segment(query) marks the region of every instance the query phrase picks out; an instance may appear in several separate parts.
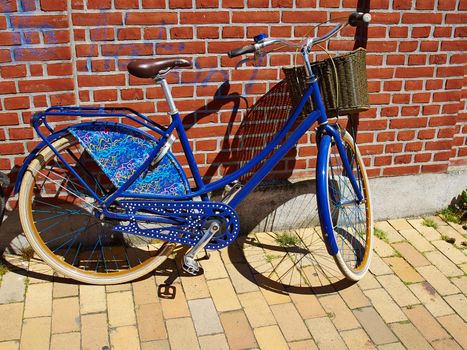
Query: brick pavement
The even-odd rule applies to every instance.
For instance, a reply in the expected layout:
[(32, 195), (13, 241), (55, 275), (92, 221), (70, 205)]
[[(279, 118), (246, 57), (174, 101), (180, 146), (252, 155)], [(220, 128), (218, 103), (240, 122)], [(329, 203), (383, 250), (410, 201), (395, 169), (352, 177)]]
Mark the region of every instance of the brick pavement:
[[(182, 274), (177, 259), (170, 258), (155, 274), (135, 282), (114, 286), (96, 286), (82, 285), (56, 276), (47, 266), (34, 259), (25, 268), (13, 268), (2, 277), (0, 289), (0, 349), (94, 349), (174, 349), (382, 349), (460, 349), (467, 347), (467, 280), (466, 233), (460, 226), (436, 220), (439, 226), (435, 229), (424, 226), (420, 218), (391, 220), (377, 223), (376, 227), (387, 233), (384, 240), (376, 238), (375, 257), (369, 274), (359, 283), (350, 285), (344, 281), (331, 258), (327, 256), (318, 232), (310, 229), (313, 246), (312, 263), (297, 262), (302, 270), (301, 275), (279, 251), (273, 249), (275, 233), (261, 233), (239, 238), (236, 245), (222, 251), (210, 253), (210, 258), (202, 261), (205, 274), (193, 277)], [(18, 257), (8, 256), (8, 260), (15, 266), (19, 265)], [(445, 242), (446, 236), (457, 238), (454, 244)]]

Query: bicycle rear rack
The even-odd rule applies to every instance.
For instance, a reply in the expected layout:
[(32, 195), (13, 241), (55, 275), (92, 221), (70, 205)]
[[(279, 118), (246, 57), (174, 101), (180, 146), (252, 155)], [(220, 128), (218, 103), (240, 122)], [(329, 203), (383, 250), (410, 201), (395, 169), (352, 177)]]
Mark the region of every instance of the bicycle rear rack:
[[(56, 132), (50, 123), (55, 122), (63, 122), (70, 119), (66, 119), (53, 121), (47, 120), (47, 117), (70, 117), (93, 118), (106, 118), (106, 121), (120, 122), (124, 122), (125, 118), (127, 123), (131, 124), (131, 122), (136, 123), (140, 127), (145, 127), (163, 136), (167, 128), (155, 122), (146, 116), (130, 108), (122, 107), (91, 107), (69, 106), (53, 106), (44, 111), (35, 113), (31, 120), (31, 124), (40, 136), (44, 139), (45, 137), (39, 127), (43, 124), (50, 133)], [(80, 120), (88, 122), (96, 120)]]

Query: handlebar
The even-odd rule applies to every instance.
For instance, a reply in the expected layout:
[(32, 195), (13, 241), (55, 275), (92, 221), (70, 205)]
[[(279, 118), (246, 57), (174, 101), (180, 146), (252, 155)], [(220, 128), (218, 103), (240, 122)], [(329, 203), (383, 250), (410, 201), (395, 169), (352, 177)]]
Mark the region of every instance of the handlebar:
[(371, 22), (371, 15), (368, 13), (358, 12), (354, 12), (349, 15), (348, 21), (345, 23), (340, 23), (335, 26), (331, 31), (320, 37), (316, 38), (308, 38), (305, 44), (301, 43), (296, 43), (280, 39), (261, 39), (253, 45), (249, 45), (239, 48), (232, 50), (227, 53), (229, 58), (236, 57), (248, 53), (253, 53), (260, 49), (274, 44), (281, 43), (291, 47), (302, 47), (308, 51), (309, 51), (312, 46), (327, 40), (333, 36), (344, 27), (348, 24), (352, 26), (355, 26)]

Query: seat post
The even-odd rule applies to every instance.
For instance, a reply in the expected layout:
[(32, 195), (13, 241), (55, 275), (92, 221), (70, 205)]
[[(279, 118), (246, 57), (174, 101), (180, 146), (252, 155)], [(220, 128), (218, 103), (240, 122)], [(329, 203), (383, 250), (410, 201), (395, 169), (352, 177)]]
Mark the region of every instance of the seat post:
[(179, 112), (178, 111), (175, 105), (171, 92), (171, 90), (165, 78), (158, 78), (160, 79), (155, 79), (156, 83), (160, 84), (163, 90), (165, 98), (169, 107), (169, 115), (173, 115)]

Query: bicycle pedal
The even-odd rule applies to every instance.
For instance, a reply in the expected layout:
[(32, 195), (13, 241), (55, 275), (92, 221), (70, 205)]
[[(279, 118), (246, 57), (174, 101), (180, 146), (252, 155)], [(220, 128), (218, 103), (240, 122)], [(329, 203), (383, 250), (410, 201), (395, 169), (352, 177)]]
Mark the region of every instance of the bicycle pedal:
[(186, 256), (184, 256), (182, 267), (184, 271), (192, 275), (197, 275), (200, 269), (200, 265), (197, 261), (190, 257)]

